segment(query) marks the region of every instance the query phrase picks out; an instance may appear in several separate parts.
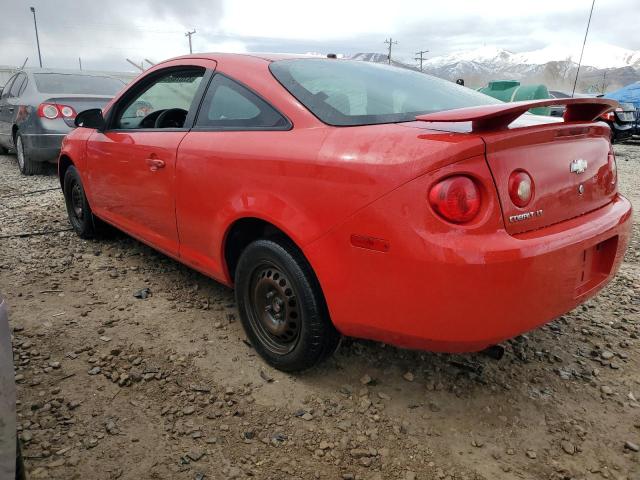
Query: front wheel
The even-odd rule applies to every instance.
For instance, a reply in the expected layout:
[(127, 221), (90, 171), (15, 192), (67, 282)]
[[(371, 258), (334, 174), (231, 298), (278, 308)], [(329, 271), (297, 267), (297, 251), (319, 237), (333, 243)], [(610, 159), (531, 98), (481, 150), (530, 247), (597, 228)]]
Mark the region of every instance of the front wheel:
[(243, 252), (236, 267), (236, 298), (243, 326), (248, 337), (255, 349), (265, 361), (277, 369), (288, 372), (299, 371), (312, 367), (333, 353), (338, 346), (340, 335), (331, 322), (320, 286), (310, 266), (299, 249), (288, 240), (264, 240), (253, 241)]

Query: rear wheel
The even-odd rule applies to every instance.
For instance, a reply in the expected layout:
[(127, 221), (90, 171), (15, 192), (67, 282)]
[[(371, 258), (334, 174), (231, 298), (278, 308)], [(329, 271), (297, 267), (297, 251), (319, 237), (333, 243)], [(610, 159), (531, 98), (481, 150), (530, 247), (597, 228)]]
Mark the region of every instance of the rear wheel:
[(91, 238), (95, 236), (97, 230), (96, 226), (100, 221), (94, 216), (92, 212), (85, 194), (79, 174), (76, 168), (72, 165), (66, 170), (63, 181), (65, 202), (70, 223), (75, 232), (82, 238)]
[(41, 162), (34, 161), (25, 148), (21, 133), (17, 133), (15, 139), (16, 154), (19, 168), (21, 173), (25, 175), (41, 174), (44, 170), (44, 164)]
[(267, 363), (278, 369), (289, 372), (302, 370), (312, 367), (333, 353), (338, 346), (340, 335), (331, 322), (319, 284), (310, 266), (298, 248), (289, 241), (258, 240), (246, 247), (239, 260), (236, 271), (236, 297), (242, 322), (247, 335), (255, 349)]

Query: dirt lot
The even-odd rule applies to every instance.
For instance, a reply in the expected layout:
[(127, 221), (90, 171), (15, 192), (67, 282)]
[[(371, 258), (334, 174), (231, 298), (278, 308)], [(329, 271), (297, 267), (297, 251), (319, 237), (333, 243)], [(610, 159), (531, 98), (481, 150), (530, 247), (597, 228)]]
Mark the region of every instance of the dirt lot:
[[(123, 235), (99, 241), (82, 241), (69, 230), (56, 176), (20, 177), (14, 156), (0, 156), (0, 288), (10, 304), (18, 387), (18, 421), (31, 478), (78, 479), (217, 479), (252, 477), (282, 479), (640, 479), (640, 252), (638, 231), (640, 203), (640, 144), (617, 146), (620, 189), (635, 203), (635, 236), (619, 275), (598, 297), (547, 326), (505, 344), (506, 354), (500, 362), (481, 355), (452, 356), (401, 350), (373, 342), (346, 340), (335, 357), (314, 371), (293, 377), (266, 367), (247, 343), (238, 320), (231, 291)], [(145, 299), (133, 296), (146, 287), (152, 294)], [(49, 234), (24, 237), (22, 233), (44, 231)]]

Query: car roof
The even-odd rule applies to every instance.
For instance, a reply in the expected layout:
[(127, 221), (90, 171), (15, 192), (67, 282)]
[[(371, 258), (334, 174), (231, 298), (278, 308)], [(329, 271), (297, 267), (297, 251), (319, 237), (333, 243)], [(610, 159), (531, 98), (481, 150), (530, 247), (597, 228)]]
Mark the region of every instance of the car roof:
[(206, 53), (201, 53), (181, 56), (168, 59), (159, 63), (166, 63), (174, 60), (195, 59), (207, 59), (217, 61), (221, 61), (230, 60), (235, 62), (244, 60), (249, 61), (259, 59), (269, 62), (281, 60), (311, 58), (326, 59), (326, 56), (317, 54), (303, 54), (281, 53), (260, 52), (242, 53), (230, 53), (208, 52)]

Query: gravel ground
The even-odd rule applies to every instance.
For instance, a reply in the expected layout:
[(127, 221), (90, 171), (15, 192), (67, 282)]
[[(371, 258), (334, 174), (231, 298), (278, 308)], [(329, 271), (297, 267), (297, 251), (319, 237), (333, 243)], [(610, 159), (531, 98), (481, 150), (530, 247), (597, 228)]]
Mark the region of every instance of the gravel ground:
[[(21, 177), (13, 156), (0, 156), (0, 288), (10, 304), (18, 398), (18, 422), (29, 471), (33, 479), (221, 479), (246, 477), (288, 479), (640, 479), (640, 253), (638, 231), (640, 203), (640, 142), (616, 147), (621, 189), (635, 204), (635, 236), (619, 275), (598, 297), (546, 326), (507, 343), (505, 357), (498, 362), (482, 355), (447, 355), (401, 350), (373, 342), (346, 340), (334, 357), (319, 368), (295, 377), (268, 368), (251, 349), (238, 322), (232, 292), (120, 233), (101, 241), (83, 241), (70, 232), (56, 176)], [(147, 287), (151, 293), (146, 299), (133, 296)], [(30, 232), (50, 232), (35, 236), (18, 236)]]

